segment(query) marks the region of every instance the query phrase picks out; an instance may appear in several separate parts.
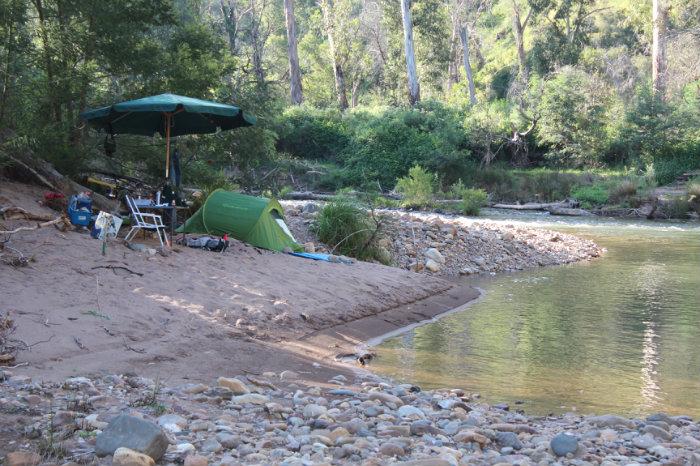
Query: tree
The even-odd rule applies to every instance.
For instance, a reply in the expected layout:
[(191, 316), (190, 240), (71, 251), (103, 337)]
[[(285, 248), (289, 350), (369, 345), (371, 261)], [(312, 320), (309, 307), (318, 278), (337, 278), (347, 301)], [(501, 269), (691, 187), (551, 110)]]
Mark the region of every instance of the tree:
[(512, 26), (517, 52), (520, 77), (523, 83), (527, 83), (529, 80), (529, 69), (526, 55), (524, 47), (524, 32), (532, 16), (533, 8), (530, 7), (524, 19), (522, 19), (521, 8), (517, 0), (512, 0), (513, 15), (512, 20)]
[(303, 99), (301, 77), (297, 47), (297, 42), (296, 25), (294, 11), (294, 0), (284, 0), (284, 4), (286, 24), (288, 48), (289, 68), (289, 76), (291, 100), (293, 104), (297, 105), (301, 104)]
[(406, 62), (409, 97), (410, 104), (414, 105), (420, 101), (420, 88), (417, 74), (413, 38), (413, 26), (410, 7), (410, 0), (401, 0), (401, 7), (404, 38), (404, 50)]
[(653, 23), (652, 40), (652, 90), (654, 95), (664, 100), (666, 87), (665, 84), (667, 67), (666, 58), (666, 38), (667, 28), (668, 8), (665, 4), (664, 0), (652, 0), (652, 19)]
[(335, 85), (336, 96), (340, 109), (344, 110), (348, 108), (348, 104), (345, 79), (343, 68), (338, 58), (334, 34), (335, 34), (335, 17), (334, 19), (332, 0), (321, 0), (320, 5), (323, 13), (324, 23), (333, 70)]

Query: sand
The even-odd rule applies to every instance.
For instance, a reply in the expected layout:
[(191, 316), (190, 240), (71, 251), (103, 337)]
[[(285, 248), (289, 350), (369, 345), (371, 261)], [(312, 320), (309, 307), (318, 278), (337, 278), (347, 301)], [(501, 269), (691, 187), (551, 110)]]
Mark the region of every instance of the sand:
[[(105, 256), (100, 255), (100, 243), (85, 232), (60, 232), (52, 228), (13, 235), (10, 245), (35, 259), (29, 266), (19, 268), (0, 263), (0, 312), (10, 311), (17, 325), (16, 337), (31, 348), (18, 354), (16, 363), (28, 363), (13, 370), (40, 380), (60, 380), (72, 375), (95, 375), (131, 372), (173, 383), (251, 372), (294, 370), (310, 380), (327, 381), (327, 375), (349, 370), (332, 359), (334, 355), (349, 351), (370, 333), (359, 333), (354, 337), (330, 337), (322, 332), (357, 321), (359, 329), (368, 322), (360, 319), (388, 312), (374, 335), (423, 319), (410, 306), (420, 306), (426, 318), (476, 297), (475, 290), (441, 279), (381, 265), (359, 262), (349, 265), (320, 262), (253, 248), (237, 241), (223, 254), (181, 247), (166, 257), (131, 250), (119, 242), (109, 242)], [(41, 188), (0, 180), (0, 205), (16, 205), (38, 214), (56, 215), (36, 202), (44, 192)], [(28, 223), (23, 221), (4, 221), (6, 228)], [(447, 294), (449, 305), (437, 303)], [(155, 246), (157, 242), (137, 240)]]

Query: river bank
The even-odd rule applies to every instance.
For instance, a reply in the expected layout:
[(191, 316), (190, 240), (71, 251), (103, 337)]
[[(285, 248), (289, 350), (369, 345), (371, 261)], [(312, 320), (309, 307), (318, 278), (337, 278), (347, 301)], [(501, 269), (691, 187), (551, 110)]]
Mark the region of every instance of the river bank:
[[(99, 244), (84, 233), (43, 229), (13, 237), (10, 246), (33, 258), (25, 268), (2, 264), (4, 310), (12, 321), (9, 341), (16, 343), (15, 367), (4, 372), (0, 405), (4, 419), (0, 433), (5, 454), (17, 449), (40, 450), (56, 463), (55, 450), (46, 446), (65, 442), (75, 459), (92, 458), (88, 443), (115, 413), (135, 408), (141, 398), (140, 413), (152, 416), (162, 411), (187, 414), (190, 438), (197, 452), (217, 453), (208, 459), (219, 463), (225, 454), (241, 456), (244, 463), (275, 463), (287, 456), (359, 461), (374, 456), (381, 446), (362, 431), (352, 441), (359, 453), (345, 441), (290, 440), (286, 435), (303, 436), (331, 421), (311, 421), (321, 415), (303, 414), (307, 404), (362, 410), (362, 416), (373, 422), (366, 427), (383, 438), (387, 419), (400, 402), (390, 396), (409, 396), (367, 372), (354, 370), (336, 359), (372, 337), (431, 318), (476, 298), (477, 291), (437, 276), (442, 272), (415, 272), (398, 268), (360, 262), (350, 264), (317, 262), (260, 250), (236, 242), (223, 254), (177, 247), (170, 255), (151, 254), (111, 242), (102, 257)], [(428, 250), (458, 247), (468, 254), (469, 241), (486, 252), (510, 250), (490, 271), (538, 265), (537, 256), (549, 264), (575, 260), (572, 255), (558, 254), (569, 244), (583, 258), (594, 257), (592, 243), (526, 229), (480, 223), (462, 227), (429, 220), (416, 238), (417, 259), (426, 263)], [(262, 376), (281, 389), (259, 388), (272, 401), (288, 404), (300, 388), (310, 400), (296, 406), (302, 410), (301, 425), (295, 416), (278, 416), (277, 407), (243, 406), (240, 411), (225, 400), (226, 391), (204, 389), (205, 397), (212, 398), (212, 405), (184, 412), (182, 406), (197, 397), (177, 390), (184, 384), (209, 384), (218, 377), (245, 376), (249, 385)], [(254, 450), (230, 447), (208, 451), (199, 429), (189, 426), (189, 422), (239, 417), (240, 425), (221, 429), (206, 423), (206, 435), (228, 430), (237, 431)], [(393, 450), (400, 459), (434, 454), (433, 447), (446, 442), (422, 437), (440, 427), (417, 424), (413, 431), (401, 416), (395, 418), (400, 438), (409, 429), (404, 451)], [(36, 203), (41, 190), (16, 183), (2, 183), (1, 204), (14, 205), (41, 215), (52, 212)], [(324, 401), (318, 391), (343, 384), (358, 392), (348, 400)], [(91, 376), (86, 393), (62, 392), (62, 381), (71, 376)], [(265, 442), (271, 431), (290, 442), (289, 455), (278, 450), (280, 440)], [(413, 225), (411, 240), (420, 219), (396, 218), (397, 225)], [(441, 270), (447, 277), (459, 268), (446, 260)], [(82, 419), (93, 413), (99, 417), (87, 430)], [(393, 237), (393, 246), (406, 243), (407, 232)], [(437, 414), (434, 423), (452, 417), (449, 411)], [(387, 396), (364, 393), (372, 388), (390, 392)], [(7, 228), (22, 224), (22, 220), (3, 221)], [(141, 383), (139, 377), (112, 374), (134, 374), (152, 379)], [(427, 402), (421, 396), (400, 403)], [(466, 393), (460, 403), (473, 400)], [(493, 452), (503, 456), (502, 446)]]
[[(330, 378), (326, 387), (303, 385), (292, 371), (258, 373), (198, 382), (172, 385), (134, 375), (107, 375), (97, 378), (72, 377), (59, 383), (40, 382), (8, 371), (0, 373), (2, 426), (0, 437), (21, 432), (22, 440), (9, 440), (0, 446), (6, 466), (100, 464), (120, 466), (153, 466), (153, 462), (191, 466), (231, 466), (240, 464), (283, 465), (338, 464), (435, 466), (478, 465), (573, 464), (630, 465), (635, 464), (700, 465), (700, 426), (687, 417), (656, 414), (640, 420), (612, 415), (586, 416), (570, 413), (562, 416), (528, 417), (517, 412), (517, 406), (489, 406), (462, 390), (423, 390), (413, 385), (396, 385), (377, 380), (351, 381), (341, 374)], [(139, 455), (119, 447), (125, 447), (151, 455)]]

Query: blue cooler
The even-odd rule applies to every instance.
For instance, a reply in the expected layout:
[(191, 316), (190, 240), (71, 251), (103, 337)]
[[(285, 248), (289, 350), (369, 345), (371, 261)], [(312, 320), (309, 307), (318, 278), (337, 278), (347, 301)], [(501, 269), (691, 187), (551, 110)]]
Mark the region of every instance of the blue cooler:
[(76, 226), (83, 226), (87, 227), (90, 223), (92, 218), (92, 201), (88, 196), (82, 195), (74, 195), (71, 196), (67, 211), (72, 224)]

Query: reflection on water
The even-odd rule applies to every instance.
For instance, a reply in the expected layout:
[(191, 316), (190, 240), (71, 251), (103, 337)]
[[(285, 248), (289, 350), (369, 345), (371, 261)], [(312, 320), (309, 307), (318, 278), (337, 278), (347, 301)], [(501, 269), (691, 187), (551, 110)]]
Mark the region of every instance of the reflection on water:
[[(591, 238), (609, 251), (603, 257), (593, 262), (538, 269), (493, 277), (480, 277), (469, 281), (485, 290), (485, 297), (468, 309), (389, 340), (378, 347), (379, 356), (372, 367), (379, 372), (429, 388), (442, 386), (457, 387), (481, 393), (487, 401), (497, 402), (522, 400), (526, 413), (542, 414), (574, 409), (586, 413), (612, 412), (637, 415), (661, 410), (678, 414), (700, 415), (700, 228), (692, 225), (637, 222), (582, 222), (576, 219), (545, 226)], [(531, 222), (533, 217), (521, 216), (522, 222)]]

